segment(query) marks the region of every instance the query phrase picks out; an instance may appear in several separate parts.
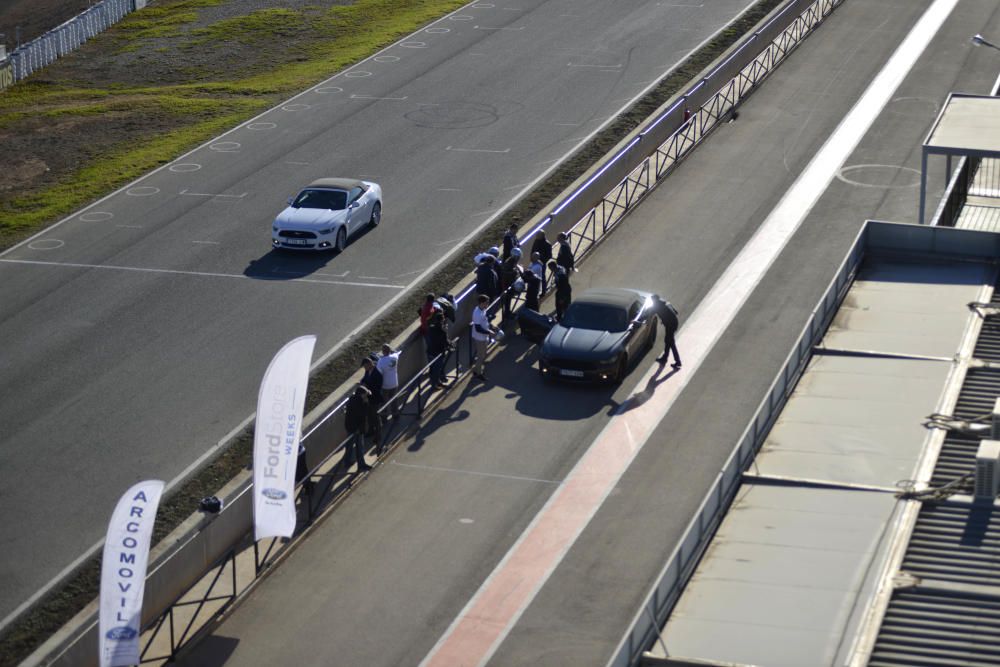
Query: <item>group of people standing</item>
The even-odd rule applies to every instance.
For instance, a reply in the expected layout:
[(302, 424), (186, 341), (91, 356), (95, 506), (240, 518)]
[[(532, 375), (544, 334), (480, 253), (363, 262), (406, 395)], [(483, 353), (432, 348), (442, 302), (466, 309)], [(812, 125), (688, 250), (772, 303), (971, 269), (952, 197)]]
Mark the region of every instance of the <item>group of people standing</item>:
[[(521, 267), (523, 252), (516, 225), (512, 224), (504, 235), (501, 247), (493, 247), (475, 257), (477, 305), (472, 314), (471, 335), (475, 349), (474, 376), (486, 380), (484, 364), (490, 341), (503, 335), (490, 321), (493, 307), (501, 295), (505, 319), (510, 316), (512, 292), (524, 292), (524, 307), (534, 311), (540, 311), (540, 299), (548, 291), (550, 280), (554, 290), (556, 319), (561, 321), (572, 300), (570, 274), (576, 271), (575, 258), (566, 233), (558, 233), (555, 250), (543, 230), (536, 230), (530, 253), (530, 264)], [(363, 377), (346, 403), (345, 428), (351, 434), (344, 460), (348, 466), (352, 459), (357, 462), (359, 472), (372, 469), (365, 459), (366, 438), (374, 438), (377, 458), (383, 452), (381, 407), (388, 404), (388, 418), (398, 419), (400, 406), (398, 400), (399, 380), (398, 370), (400, 351), (384, 343), (380, 354), (372, 353), (362, 359)], [(454, 303), (448, 296), (438, 297), (429, 292), (419, 310), (420, 333), (424, 341), (432, 388), (437, 389), (447, 386), (444, 369), (452, 348), (447, 329), (446, 318), (454, 321)], [(657, 360), (664, 364), (673, 352), (675, 369), (682, 367), (674, 339), (679, 323), (677, 310), (669, 303), (654, 295), (651, 313), (660, 318), (665, 330), (665, 350)]]
[(561, 231), (557, 237), (555, 252), (544, 230), (536, 230), (530, 251), (529, 264), (522, 268), (523, 249), (517, 234), (517, 225), (512, 223), (505, 233), (500, 247), (495, 246), (475, 256), (476, 272), (476, 291), (478, 295), (488, 297), (488, 303), (493, 303), (503, 294), (502, 304), (504, 319), (511, 315), (512, 290), (524, 293), (524, 307), (537, 312), (540, 308), (540, 299), (548, 290), (550, 279), (555, 290), (556, 318), (560, 319), (572, 300), (572, 291), (568, 276), (576, 270), (575, 259), (567, 234)]

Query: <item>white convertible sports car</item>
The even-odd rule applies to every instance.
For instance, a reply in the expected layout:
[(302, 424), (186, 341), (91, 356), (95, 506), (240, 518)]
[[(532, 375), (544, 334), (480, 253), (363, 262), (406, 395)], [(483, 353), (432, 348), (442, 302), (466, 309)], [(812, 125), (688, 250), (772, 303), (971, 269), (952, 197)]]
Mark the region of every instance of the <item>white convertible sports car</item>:
[(313, 182), (294, 197), (289, 199), (289, 205), (276, 218), (272, 227), (272, 248), (290, 249), (343, 251), (347, 244), (349, 236), (367, 226), (376, 227), (381, 220), (382, 196), (381, 187), (376, 183), (356, 179), (338, 178), (325, 178)]

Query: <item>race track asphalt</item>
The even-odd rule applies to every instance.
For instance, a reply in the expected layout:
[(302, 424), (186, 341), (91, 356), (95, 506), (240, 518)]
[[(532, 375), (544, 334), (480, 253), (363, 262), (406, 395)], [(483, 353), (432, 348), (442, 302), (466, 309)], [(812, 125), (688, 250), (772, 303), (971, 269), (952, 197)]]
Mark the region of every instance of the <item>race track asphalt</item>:
[[(610, 389), (543, 383), (534, 369), (535, 354), (523, 341), (511, 338), (489, 363), (490, 382), (461, 385), (413, 439), (395, 452), (203, 641), (182, 657), (187, 665), (418, 665), (495, 569), (625, 400), (663, 391), (682, 376), (662, 373), (650, 384), (641, 383), (656, 354), (647, 354), (621, 387)], [(1000, 63), (968, 44), (968, 36), (982, 29), (1000, 30), (1000, 9), (986, 0), (961, 2), (803, 220), (800, 227), (698, 369), (635, 460), (489, 658), (488, 665), (602, 665), (608, 659), (711, 483), (728, 457), (866, 218), (915, 222), (918, 208), (920, 144), (949, 90), (989, 91)], [(635, 210), (573, 278), (575, 288), (627, 285), (662, 292), (680, 308), (683, 318), (691, 314), (859, 98), (931, 1), (848, 0), (743, 106), (738, 119), (717, 132)]]
[[(257, 385), (270, 357), (289, 339), (307, 333), (318, 334), (317, 356), (332, 348), (574, 148), (662, 74), (749, 4), (749, 0), (702, 3), (650, 3), (637, 0), (511, 0), (472, 4), (88, 208), (0, 256), (0, 471), (0, 618), (9, 613), (101, 538), (115, 500), (131, 483), (144, 478), (173, 479), (242, 423), (254, 409)], [(381, 227), (354, 240), (342, 256), (288, 256), (271, 253), (269, 224), (288, 196), (314, 178), (332, 175), (365, 177), (382, 183), (386, 196)]]

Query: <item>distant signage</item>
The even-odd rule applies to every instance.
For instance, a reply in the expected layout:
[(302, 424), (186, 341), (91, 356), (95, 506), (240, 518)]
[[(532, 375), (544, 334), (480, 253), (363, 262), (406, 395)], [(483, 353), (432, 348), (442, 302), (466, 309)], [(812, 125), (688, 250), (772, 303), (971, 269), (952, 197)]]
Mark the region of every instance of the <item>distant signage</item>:
[(158, 480), (147, 480), (131, 487), (120, 499), (113, 513), (107, 532), (102, 561), (99, 627), (99, 661), (101, 667), (116, 667), (140, 664), (140, 650), (141, 614), (148, 560), (149, 544), (164, 483)]
[(8, 58), (0, 63), (0, 90), (3, 90), (14, 84), (14, 75), (13, 64)]
[(316, 337), (311, 335), (297, 338), (285, 345), (271, 361), (260, 387), (255, 427), (253, 478), (254, 486), (254, 519), (255, 539), (260, 540), (266, 537), (292, 537), (296, 526), (295, 488), (295, 473), (301, 435), (301, 425), (311, 360)]

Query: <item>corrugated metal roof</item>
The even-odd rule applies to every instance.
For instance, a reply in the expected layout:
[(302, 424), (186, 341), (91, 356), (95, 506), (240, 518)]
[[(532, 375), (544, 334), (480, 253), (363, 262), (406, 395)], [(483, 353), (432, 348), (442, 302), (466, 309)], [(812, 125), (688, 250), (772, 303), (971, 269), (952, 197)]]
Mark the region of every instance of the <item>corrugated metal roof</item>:
[(968, 595), (957, 595), (942, 591), (920, 590), (896, 592), (882, 624), (877, 645), (868, 664), (872, 667), (893, 667), (903, 665), (910, 667), (982, 667), (1000, 665), (1000, 602), (992, 599), (971, 600)]
[[(1000, 665), (1000, 513), (993, 505), (977, 506), (964, 502), (926, 502), (917, 516), (897, 579), (903, 585), (892, 593), (868, 665), (881, 667)], [(967, 374), (954, 411), (956, 418), (969, 422), (990, 414), (1000, 391), (1000, 370), (973, 367)], [(931, 487), (938, 487), (974, 470), (976, 453), (982, 436), (953, 430), (946, 437), (932, 477)], [(988, 314), (972, 356), (980, 362), (1000, 362), (1000, 315)], [(1000, 295), (995, 287), (991, 305), (1000, 307)]]
[(921, 510), (905, 555), (901, 571), (925, 579), (997, 587), (995, 592), (1000, 593), (1000, 515), (995, 514), (992, 507), (978, 507), (962, 504), (926, 504)]

